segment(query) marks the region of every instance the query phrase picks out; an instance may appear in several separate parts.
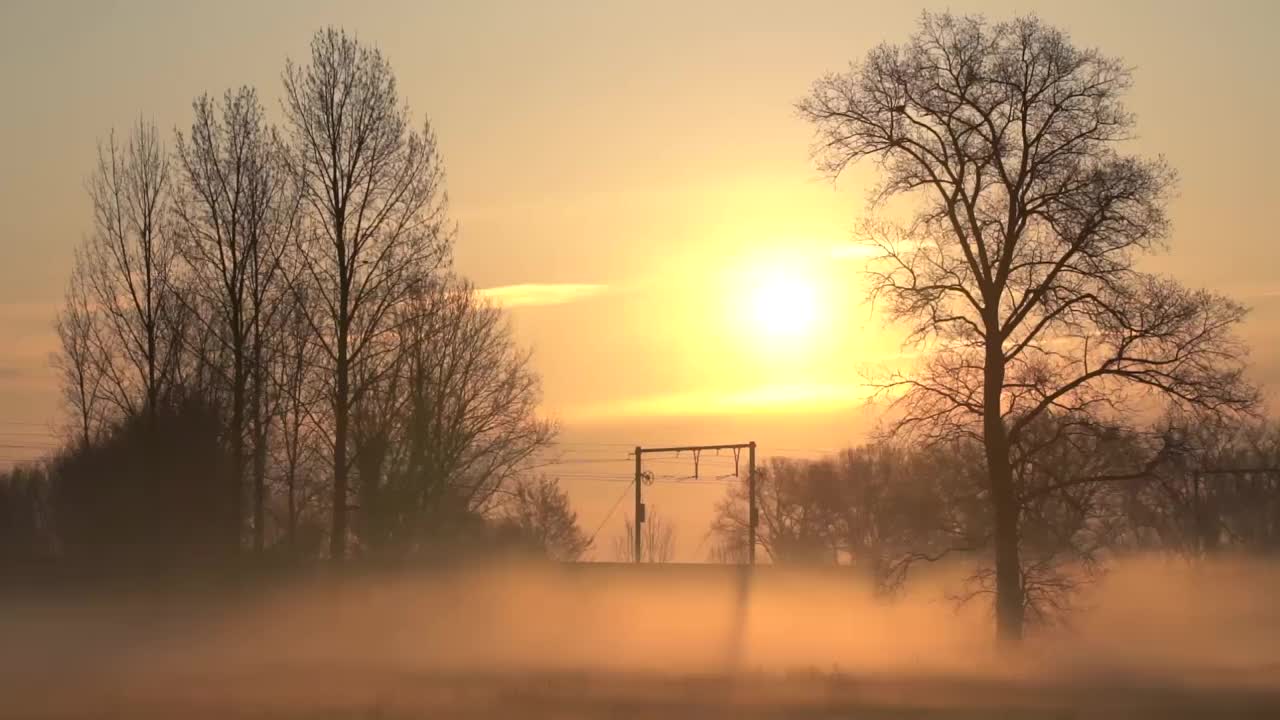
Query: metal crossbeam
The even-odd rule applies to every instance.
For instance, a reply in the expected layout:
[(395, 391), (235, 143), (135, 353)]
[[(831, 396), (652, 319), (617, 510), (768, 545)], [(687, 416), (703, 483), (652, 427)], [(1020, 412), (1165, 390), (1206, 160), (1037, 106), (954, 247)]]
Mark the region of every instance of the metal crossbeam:
[(698, 453), (705, 451), (734, 450), (735, 459), (735, 476), (737, 472), (737, 462), (738, 452), (743, 449), (748, 449), (748, 564), (755, 565), (756, 529), (758, 514), (756, 504), (755, 469), (756, 443), (752, 441), (745, 443), (733, 443), (714, 445), (655, 447), (648, 448), (636, 446), (634, 451), (635, 467), (634, 485), (635, 489), (634, 562), (640, 563), (642, 558), (642, 526), (645, 520), (645, 508), (642, 498), (643, 471), (642, 460), (644, 454), (691, 452), (695, 454), (695, 477), (697, 472)]

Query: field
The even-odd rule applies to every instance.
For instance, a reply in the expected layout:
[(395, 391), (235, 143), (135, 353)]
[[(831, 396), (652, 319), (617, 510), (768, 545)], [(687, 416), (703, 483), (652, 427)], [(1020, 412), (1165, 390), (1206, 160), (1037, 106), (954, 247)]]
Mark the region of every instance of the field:
[(1280, 716), (1280, 695), (1273, 690), (1190, 688), (1151, 682), (1101, 681), (1089, 684), (1053, 685), (956, 678), (753, 675), (737, 676), (557, 673), (498, 675), (481, 673), (419, 675), (368, 668), (335, 670), (259, 668), (272, 679), (256, 678), (250, 691), (240, 676), (220, 674), (165, 678), (168, 687), (142, 691), (49, 687), (47, 702), (27, 698), (17, 705), (6, 702), (5, 716), (41, 718), (455, 718), (725, 718), (1052, 718), (1272, 718)]
[(749, 578), (729, 568), (505, 568), (257, 583), (232, 591), (193, 584), (180, 588), (6, 593), (0, 628), (0, 716), (31, 718), (895, 718), (1161, 718), (1280, 717), (1280, 640), (1270, 592), (1277, 574), (1248, 564), (1196, 570), (1174, 563), (1146, 562), (1119, 568), (1072, 628), (1038, 632), (1017, 657), (994, 655), (983, 609), (959, 613), (927, 591), (887, 604), (844, 575), (760, 570)]

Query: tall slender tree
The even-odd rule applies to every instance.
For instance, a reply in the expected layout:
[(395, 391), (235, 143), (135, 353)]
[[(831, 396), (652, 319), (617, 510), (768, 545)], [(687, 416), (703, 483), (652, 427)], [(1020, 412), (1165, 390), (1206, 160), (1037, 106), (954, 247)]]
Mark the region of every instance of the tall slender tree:
[(155, 125), (139, 120), (122, 145), (114, 132), (99, 146), (97, 166), (87, 185), (92, 202), (94, 227), (83, 251), (83, 267), (87, 293), (101, 320), (99, 357), (104, 396), (120, 415), (151, 415), (178, 372), (186, 316), (176, 298), (178, 258), (170, 221), (172, 197), (168, 156)]
[(260, 554), (264, 544), (265, 464), (264, 327), (279, 306), (270, 295), (283, 295), (276, 287), (283, 255), (290, 241), (294, 204), (285, 174), (279, 164), (274, 131), (265, 122), (262, 107), (253, 88), (242, 87), (215, 100), (206, 94), (192, 102), (194, 118), (188, 135), (177, 135), (177, 153), (182, 169), (177, 202), (182, 252), (195, 280), (189, 285), (214, 311), (210, 317), (194, 312), (211, 336), (219, 338), (232, 363), (225, 381), (230, 390), (231, 408), (229, 432), (237, 527), (242, 525), (247, 435), (253, 442), (253, 546)]
[(307, 293), (300, 292), (284, 300), (270, 356), (271, 403), (268, 414), (275, 427), (274, 434), (279, 440), (273, 445), (276, 462), (275, 478), (283, 497), (283, 519), (279, 523), (283, 531), (285, 543), (291, 553), (299, 552), (299, 530), (304, 514), (311, 508), (317, 488), (315, 465), (318, 453), (316, 438), (328, 416), (319, 411), (324, 399), (314, 380), (316, 368), (314, 362), (315, 341), (306, 315), (308, 306)]
[(429, 123), (419, 132), (411, 129), (408, 108), (400, 103), (393, 71), (381, 52), (332, 27), (315, 34), (307, 64), (288, 63), (284, 75), (284, 107), (289, 129), (287, 164), (300, 191), (307, 218), (299, 243), (303, 279), (311, 292), (315, 312), (308, 315), (318, 345), (328, 362), (328, 383), (333, 415), (332, 440), (333, 493), (330, 556), (338, 562), (345, 556), (348, 531), (350, 419), (353, 405), (377, 377), (369, 374), (357, 377), (353, 370), (357, 365), (380, 366), (370, 356), (388, 351), (395, 307), (450, 257), (453, 230), (447, 220), (443, 167)]

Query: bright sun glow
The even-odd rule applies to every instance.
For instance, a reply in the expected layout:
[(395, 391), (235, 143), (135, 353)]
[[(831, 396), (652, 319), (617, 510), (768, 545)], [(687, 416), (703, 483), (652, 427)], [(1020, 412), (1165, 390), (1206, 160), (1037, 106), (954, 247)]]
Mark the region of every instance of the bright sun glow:
[(813, 333), (818, 317), (819, 306), (817, 290), (812, 279), (792, 271), (777, 269), (765, 273), (751, 291), (752, 316), (759, 332), (766, 337), (776, 339), (797, 339), (807, 337)]

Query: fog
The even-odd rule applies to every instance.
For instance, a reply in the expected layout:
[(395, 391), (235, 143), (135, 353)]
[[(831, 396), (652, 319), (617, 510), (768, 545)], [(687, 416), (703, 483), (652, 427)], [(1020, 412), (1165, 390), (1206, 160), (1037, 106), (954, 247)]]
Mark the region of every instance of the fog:
[(636, 712), (652, 707), (790, 709), (830, 702), (861, 708), (1029, 706), (1190, 707), (1198, 702), (1254, 708), (1280, 690), (1280, 568), (1243, 560), (1203, 563), (1148, 557), (1117, 562), (1099, 585), (1083, 595), (1069, 625), (1037, 629), (1022, 652), (997, 656), (988, 608), (980, 598), (959, 611), (946, 597), (957, 579), (941, 571), (913, 582), (910, 592), (889, 603), (838, 572), (760, 568), (750, 577), (737, 568), (702, 566), (565, 566), (497, 564), (474, 568), (247, 583), (234, 591), (204, 587), (8, 593), (0, 618), (0, 699), (7, 717), (175, 716), (250, 717), (508, 716)]

